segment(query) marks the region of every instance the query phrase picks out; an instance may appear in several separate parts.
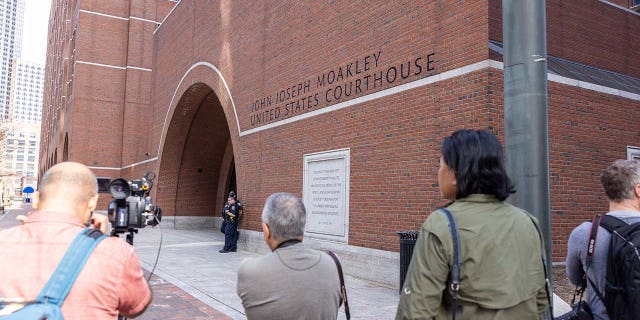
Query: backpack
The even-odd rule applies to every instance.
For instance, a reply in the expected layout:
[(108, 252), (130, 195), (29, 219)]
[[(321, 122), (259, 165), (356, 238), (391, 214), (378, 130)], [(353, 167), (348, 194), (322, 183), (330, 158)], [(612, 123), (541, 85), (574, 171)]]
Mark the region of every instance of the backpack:
[(0, 320), (63, 320), (64, 318), (60, 308), (65, 299), (72, 287), (77, 277), (97, 244), (106, 237), (103, 233), (98, 230), (86, 228), (76, 236), (52, 275), (38, 296), (34, 301), (20, 301), (0, 298)]
[(597, 214), (593, 220), (587, 252), (587, 267), (588, 269), (594, 248), (598, 226), (602, 227), (611, 233), (611, 240), (607, 258), (607, 268), (604, 292), (600, 291), (591, 279), (587, 277), (596, 294), (601, 300), (605, 306), (609, 317), (613, 320), (637, 319), (640, 312), (640, 222), (629, 224), (613, 216)]

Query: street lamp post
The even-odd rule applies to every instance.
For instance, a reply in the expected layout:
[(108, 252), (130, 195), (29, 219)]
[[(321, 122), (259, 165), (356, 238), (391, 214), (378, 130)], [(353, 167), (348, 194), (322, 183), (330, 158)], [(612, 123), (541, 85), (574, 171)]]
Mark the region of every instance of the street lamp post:
[(551, 281), (552, 259), (549, 178), (548, 113), (546, 30), (545, 1), (503, 0), (504, 82), (504, 96), (505, 138), (507, 168), (509, 175), (513, 178), (517, 193), (510, 197), (510, 202), (528, 211), (538, 219), (546, 250), (546, 267)]

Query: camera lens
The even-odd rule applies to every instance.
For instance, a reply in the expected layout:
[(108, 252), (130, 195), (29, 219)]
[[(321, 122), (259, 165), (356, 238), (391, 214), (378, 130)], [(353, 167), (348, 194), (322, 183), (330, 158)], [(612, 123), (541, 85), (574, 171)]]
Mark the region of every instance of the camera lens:
[(111, 182), (109, 186), (109, 190), (114, 199), (121, 200), (125, 199), (131, 194), (131, 190), (130, 189), (129, 184), (126, 180), (122, 179), (116, 179)]

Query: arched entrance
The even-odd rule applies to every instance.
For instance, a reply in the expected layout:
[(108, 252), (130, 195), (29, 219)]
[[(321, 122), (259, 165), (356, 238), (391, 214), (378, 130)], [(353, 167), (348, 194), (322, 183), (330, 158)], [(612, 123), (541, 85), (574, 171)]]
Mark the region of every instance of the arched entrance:
[(230, 183), (235, 180), (235, 173), (231, 137), (224, 111), (216, 94), (207, 84), (197, 83), (192, 85), (182, 94), (169, 121), (162, 149), (158, 178), (158, 188), (156, 197), (159, 205), (163, 208), (165, 216), (184, 216), (217, 217), (221, 208)]

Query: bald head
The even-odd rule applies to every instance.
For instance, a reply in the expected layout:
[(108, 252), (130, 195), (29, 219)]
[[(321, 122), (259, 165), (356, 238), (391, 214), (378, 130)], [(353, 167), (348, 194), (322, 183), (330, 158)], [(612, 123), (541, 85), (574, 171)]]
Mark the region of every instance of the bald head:
[(73, 162), (62, 162), (51, 167), (44, 175), (39, 186), (39, 201), (45, 203), (48, 201), (58, 201), (63, 200), (70, 201), (74, 204), (79, 204), (87, 202), (96, 195), (98, 190), (96, 177), (91, 170), (82, 164)]

